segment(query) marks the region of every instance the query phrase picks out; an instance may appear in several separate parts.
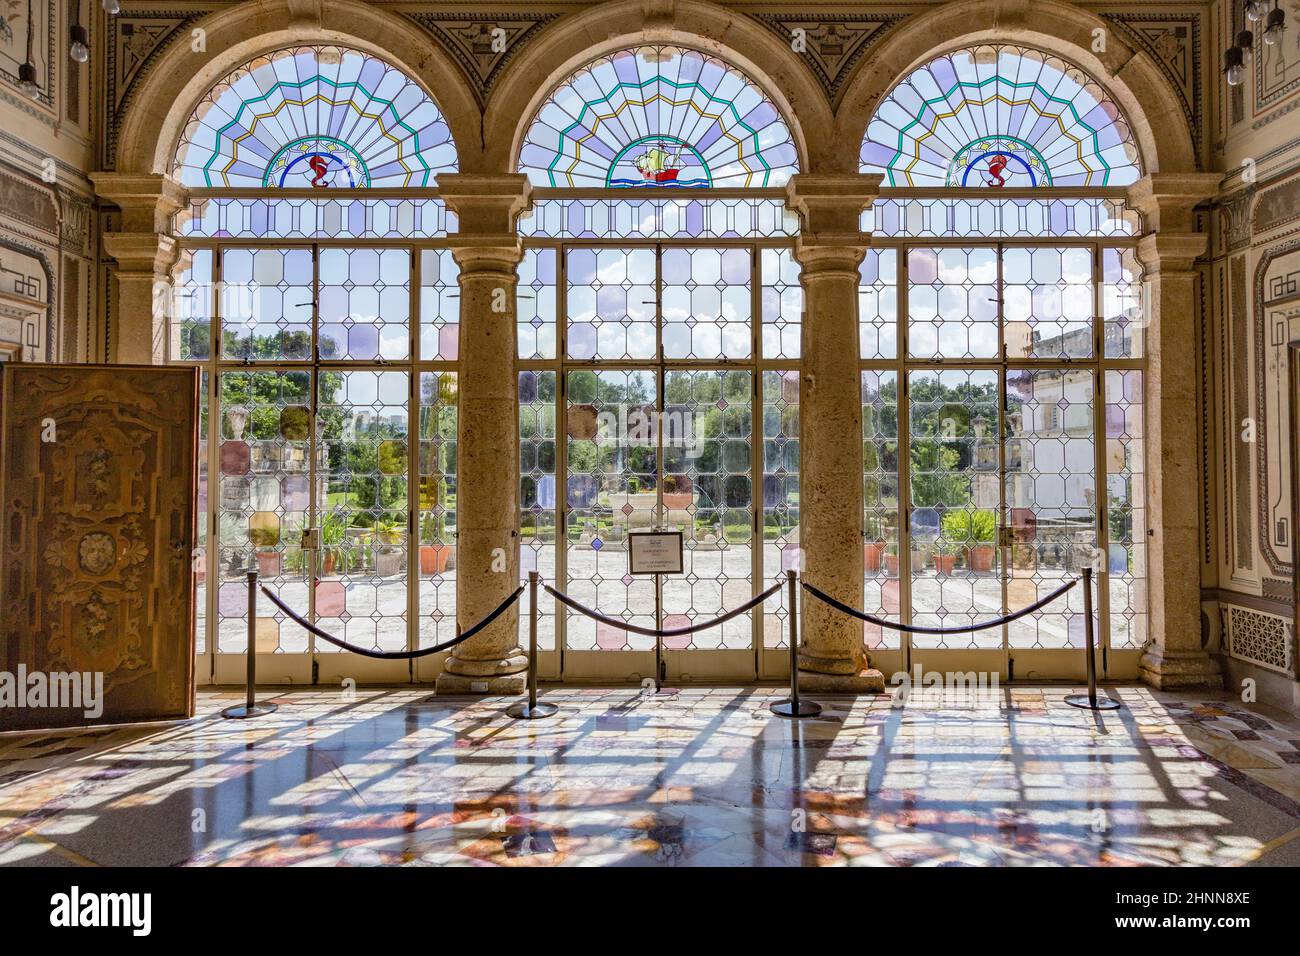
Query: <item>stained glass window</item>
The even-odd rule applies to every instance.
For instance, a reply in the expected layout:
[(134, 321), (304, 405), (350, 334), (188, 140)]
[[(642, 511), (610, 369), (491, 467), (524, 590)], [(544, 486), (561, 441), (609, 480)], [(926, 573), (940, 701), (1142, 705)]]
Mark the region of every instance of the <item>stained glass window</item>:
[(1074, 66), (1058, 58), (1029, 49), (1007, 46), (981, 46), (940, 57), (913, 72), (890, 93), (874, 114), (861, 149), (861, 171), (882, 173), (888, 186), (1009, 187), (1033, 186), (1078, 187), (1124, 186), (1140, 178), (1138, 154), (1128, 122), (1099, 85)]
[(436, 174), (457, 169), (457, 155), (449, 128), (440, 110), (411, 78), (381, 60), (356, 51), (336, 47), (314, 46), (287, 49), (256, 59), (226, 77), (207, 94), (187, 124), (177, 155), (175, 174), (187, 187), (432, 187)]
[(789, 129), (774, 104), (749, 78), (715, 57), (675, 46), (649, 46), (621, 51), (592, 61), (565, 81), (540, 108), (529, 127), (519, 157), (519, 171), (528, 174), (534, 185), (552, 187), (780, 187), (798, 168), (797, 154)]

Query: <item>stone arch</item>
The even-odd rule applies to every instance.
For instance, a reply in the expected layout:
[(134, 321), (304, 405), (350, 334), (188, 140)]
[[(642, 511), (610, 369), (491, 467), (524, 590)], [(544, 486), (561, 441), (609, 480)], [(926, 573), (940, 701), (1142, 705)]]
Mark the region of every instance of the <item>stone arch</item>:
[(829, 141), (806, 137), (805, 130), (830, 130), (834, 115), (815, 77), (792, 51), (760, 23), (732, 10), (700, 0), (618, 0), (569, 16), (544, 30), (512, 63), (495, 88), (484, 117), (486, 167), (497, 172), (512, 172), (528, 123), (556, 85), (587, 62), (630, 46), (648, 42), (678, 45), (713, 55), (744, 72), (770, 97), (789, 126), (799, 157), (802, 172), (818, 169), (823, 154), (831, 152)]
[(418, 82), (442, 112), (451, 130), (461, 171), (476, 171), (480, 166), (479, 110), (467, 82), (453, 61), (434, 41), (411, 23), (370, 4), (347, 0), (273, 0), (257, 4), (241, 4), (198, 20), (196, 26), (206, 31), (206, 52), (194, 52), (187, 37), (164, 52), (141, 83), (121, 127), (116, 156), (118, 174), (168, 174), (181, 134), (197, 103), (221, 78), (258, 56), (287, 47), (322, 43), (350, 47), (386, 60)]
[[(909, 72), (934, 58), (960, 48), (985, 43), (1018, 43), (1060, 56), (1080, 67), (1102, 86), (1125, 113), (1139, 149), (1145, 173), (1195, 172), (1198, 166), (1193, 137), (1177, 95), (1150, 56), (1127, 45), (1121, 36), (1101, 18), (1076, 6), (1049, 0), (960, 0), (908, 20), (888, 33), (850, 80), (842, 96), (831, 139), (841, 146), (828, 160), (836, 172), (857, 172), (858, 149), (877, 105)], [(1105, 30), (1106, 49), (1093, 53), (1094, 30)]]

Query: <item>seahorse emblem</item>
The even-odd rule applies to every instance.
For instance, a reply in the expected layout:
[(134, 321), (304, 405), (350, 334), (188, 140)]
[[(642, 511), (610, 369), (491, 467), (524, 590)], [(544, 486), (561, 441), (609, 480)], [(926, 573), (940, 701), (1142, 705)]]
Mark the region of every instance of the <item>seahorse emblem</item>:
[(321, 156), (313, 156), (308, 161), (308, 165), (316, 175), (312, 181), (311, 185), (318, 188), (328, 186), (324, 178), (329, 169), (328, 160)]
[(988, 173), (993, 178), (985, 180), (986, 185), (995, 188), (1000, 188), (1004, 186), (1006, 182), (1006, 178), (1003, 173), (1008, 165), (1008, 160), (1001, 154), (997, 154), (990, 158), (988, 165)]

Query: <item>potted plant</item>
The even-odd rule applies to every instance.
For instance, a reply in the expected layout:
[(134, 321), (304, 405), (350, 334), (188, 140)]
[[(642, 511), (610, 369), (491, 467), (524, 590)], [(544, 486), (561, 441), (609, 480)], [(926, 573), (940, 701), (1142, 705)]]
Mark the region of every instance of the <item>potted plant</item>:
[(248, 535), (250, 543), (257, 549), (256, 556), (260, 576), (267, 578), (277, 577), (281, 573), (282, 561), (282, 554), (276, 550), (276, 546), (279, 542), (279, 534), (278, 529), (267, 527), (254, 527), (249, 530)]
[(375, 524), (375, 539), (378, 543), (375, 555), (375, 566), (376, 574), (381, 577), (390, 577), (401, 573), (403, 554), (400, 544), (403, 536), (401, 523), (392, 519), (382, 519)]
[(987, 572), (992, 570), (995, 552), (996, 520), (994, 513), (989, 510), (968, 511), (963, 509), (946, 513), (942, 519), (941, 525), (944, 536), (955, 545), (961, 545), (967, 567), (974, 571)]
[(347, 515), (339, 512), (331, 512), (325, 516), (321, 526), (321, 575), (332, 575), (341, 562), (343, 566), (341, 570), (346, 571), (347, 565), (345, 545), (348, 523)]
[(886, 543), (881, 532), (881, 523), (879, 518), (874, 516), (867, 519), (865, 526), (864, 557), (864, 569), (866, 573), (878, 573), (882, 565), (882, 561), (886, 548)]
[(890, 577), (897, 578), (899, 573), (899, 559), (898, 546), (895, 544), (889, 544), (883, 557), (886, 574)]
[(663, 506), (670, 511), (676, 510), (681, 511), (689, 507), (693, 501), (693, 493), (690, 478), (684, 475), (667, 475), (663, 480)]
[(939, 575), (946, 576), (952, 575), (957, 561), (956, 547), (946, 541), (939, 541), (936, 546), (933, 556), (935, 569)]
[(420, 528), (421, 544), (419, 550), (419, 558), (420, 574), (427, 575), (445, 572), (452, 549), (451, 545), (443, 543), (445, 531), (445, 516), (441, 513), (427, 513), (422, 517)]

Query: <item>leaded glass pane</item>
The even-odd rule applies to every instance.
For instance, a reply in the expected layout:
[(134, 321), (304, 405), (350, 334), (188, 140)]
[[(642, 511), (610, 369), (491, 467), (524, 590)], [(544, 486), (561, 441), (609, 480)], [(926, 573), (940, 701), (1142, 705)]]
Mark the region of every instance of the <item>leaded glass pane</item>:
[[(349, 643), (376, 650), (395, 651), (407, 648), (408, 460), (408, 372), (399, 371), (327, 371), (319, 372), (316, 425), (319, 438), (318, 480), (322, 531), (321, 576), (316, 585), (315, 614), (319, 625)], [(335, 653), (336, 647), (319, 641), (317, 653)]]
[(801, 354), (803, 295), (800, 267), (791, 250), (779, 248), (761, 250), (762, 288), (762, 354), (765, 359), (798, 359)]
[(421, 251), (420, 280), (420, 355), (422, 360), (457, 360), (459, 353), (459, 304), (460, 300), (459, 270), (450, 249), (427, 249)]
[(184, 185), (195, 187), (306, 187), (329, 188), (433, 186), (436, 173), (457, 169), (456, 150), (447, 124), (438, 108), (413, 80), (381, 60), (354, 50), (328, 46), (292, 47), (256, 59), (223, 78), (200, 103), (184, 130), (172, 172)]
[(908, 345), (910, 356), (917, 358), (987, 359), (999, 356), (998, 291), (998, 257), (996, 248), (916, 248), (908, 251)]
[(661, 261), (662, 279), (662, 336), (664, 357), (670, 359), (744, 359), (752, 353), (751, 326), (751, 251), (743, 248), (674, 248), (664, 250)]
[(1119, 108), (1093, 80), (1066, 60), (1031, 49), (1011, 46), (979, 46), (938, 57), (905, 78), (876, 109), (860, 150), (861, 171), (882, 173), (890, 186), (1007, 187), (1124, 186), (1139, 179), (1138, 151), (1130, 129)]
[(420, 373), (419, 389), (418, 584), (418, 646), (425, 647), (445, 642), (456, 636), (456, 555), (458, 443), (458, 381), (456, 373), (448, 371), (429, 372)]
[(409, 358), (410, 268), (410, 250), (365, 248), (355, 249), (325, 248), (320, 250), (319, 311), (319, 350), (321, 358), (360, 361), (397, 361)]
[(781, 186), (799, 166), (791, 134), (775, 105), (747, 76), (715, 57), (677, 46), (647, 46), (619, 51), (592, 61), (571, 75), (541, 106), (528, 128), (520, 152), (518, 170), (528, 174), (534, 185), (554, 187), (748, 187)]
[(307, 360), (312, 359), (313, 259), (311, 249), (227, 248), (222, 253), (223, 282), (221, 300), (222, 358), (250, 361)]
[(897, 353), (898, 308), (897, 295), (897, 271), (898, 251), (891, 249), (868, 249), (859, 268), (859, 327), (860, 357), (864, 360), (882, 360), (895, 358)]
[[(1011, 563), (1007, 576), (1007, 604), (1014, 609), (1029, 605), (1076, 576), (1096, 551), (1096, 455), (1094, 417), (1094, 370), (1087, 368), (1012, 370), (1007, 377), (1005, 494), (1012, 538)], [(1008, 624), (1008, 643), (1013, 648), (1084, 647), (1083, 595), (1075, 588), (1041, 611)]]

